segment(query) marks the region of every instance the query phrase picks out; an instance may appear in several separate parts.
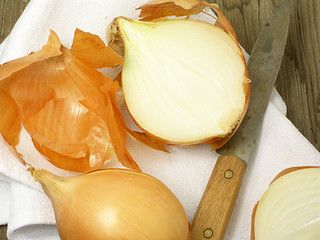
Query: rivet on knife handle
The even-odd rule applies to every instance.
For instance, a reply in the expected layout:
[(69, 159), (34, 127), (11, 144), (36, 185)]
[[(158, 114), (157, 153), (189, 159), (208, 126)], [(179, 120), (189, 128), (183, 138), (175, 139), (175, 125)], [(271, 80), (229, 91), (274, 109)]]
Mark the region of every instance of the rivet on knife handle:
[(204, 240), (208, 239), (213, 240), (222, 240), (224, 236), (233, 208), (241, 183), (245, 171), (246, 165), (241, 159), (231, 155), (225, 155), (218, 158), (217, 162), (214, 168), (196, 213), (191, 226), (191, 231), (190, 240)]

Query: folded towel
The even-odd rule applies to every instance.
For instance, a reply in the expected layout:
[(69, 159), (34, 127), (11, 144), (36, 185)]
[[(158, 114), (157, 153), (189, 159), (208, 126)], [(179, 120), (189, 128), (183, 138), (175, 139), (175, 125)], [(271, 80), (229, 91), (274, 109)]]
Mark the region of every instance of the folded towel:
[[(307, 165), (320, 165), (319, 153), (297, 130), (285, 116), (286, 108), (278, 93), (274, 91), (267, 109), (260, 134), (257, 140), (256, 148), (247, 168), (237, 202), (228, 227), (225, 240), (244, 240), (249, 238), (250, 231), (251, 211), (275, 175), (282, 170), (289, 167)], [(39, 50), (46, 43), (50, 28), (57, 33), (63, 45), (67, 47), (71, 47), (74, 31), (77, 28), (97, 35), (106, 42), (106, 29), (113, 17), (122, 16), (137, 18), (138, 12), (134, 9), (149, 0), (114, 0), (96, 1), (74, 0), (65, 1), (61, 0), (32, 0), (27, 7), (9, 36), (0, 46), (0, 64)], [(59, 238), (55, 224), (53, 210), (50, 201), (41, 189), (40, 184), (35, 182), (26, 169), (14, 156), (0, 135), (0, 224), (8, 223), (8, 240), (55, 240)], [(211, 151), (209, 145), (204, 145), (193, 147), (169, 147), (170, 154), (156, 151), (128, 138), (127, 145), (130, 152), (143, 171), (161, 180), (173, 191), (183, 205), (191, 222), (217, 158), (219, 154)], [(48, 163), (35, 149), (26, 131), (22, 130), (18, 147), (18, 151), (23, 154), (25, 160), (36, 167), (47, 169), (54, 173), (65, 176), (72, 176), (76, 173), (61, 170)], [(125, 113), (125, 119), (129, 126), (134, 127), (129, 115)], [(122, 167), (119, 163), (111, 161), (107, 166), (114, 167)]]

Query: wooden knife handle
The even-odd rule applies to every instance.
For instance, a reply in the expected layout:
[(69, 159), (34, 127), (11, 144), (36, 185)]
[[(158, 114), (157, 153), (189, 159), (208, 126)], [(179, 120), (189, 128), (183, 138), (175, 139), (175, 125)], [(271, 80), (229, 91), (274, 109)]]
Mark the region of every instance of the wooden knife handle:
[(214, 168), (195, 215), (191, 227), (190, 240), (221, 240), (223, 239), (237, 196), (245, 170), (246, 166), (245, 162), (239, 158), (229, 155), (224, 155), (219, 157)]

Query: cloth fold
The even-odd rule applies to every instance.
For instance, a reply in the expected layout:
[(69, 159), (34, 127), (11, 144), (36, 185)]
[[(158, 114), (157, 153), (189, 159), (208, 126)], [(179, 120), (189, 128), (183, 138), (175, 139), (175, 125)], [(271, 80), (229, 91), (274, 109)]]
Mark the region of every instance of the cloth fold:
[[(286, 108), (284, 103), (278, 93), (274, 91), (267, 109), (260, 134), (257, 139), (256, 148), (247, 168), (242, 186), (225, 236), (225, 240), (241, 240), (249, 239), (250, 231), (251, 213), (254, 206), (277, 173), (288, 167), (310, 165), (320, 165), (319, 153), (299, 132), (285, 116)], [(113, 17), (122, 16), (137, 18), (138, 12), (134, 9), (149, 0), (110, 0), (89, 2), (84, 0), (32, 0), (27, 7), (9, 36), (0, 46), (0, 64), (39, 50), (46, 43), (50, 28), (57, 33), (63, 45), (67, 47), (71, 47), (74, 31), (77, 28), (97, 35), (106, 42), (106, 29)], [(8, 240), (55, 240), (59, 238), (55, 223), (54, 215), (50, 200), (43, 192), (39, 184), (35, 182), (26, 169), (13, 155), (1, 136), (0, 139), (0, 224), (8, 223)], [(143, 171), (159, 179), (169, 187), (182, 203), (191, 222), (217, 158), (219, 154), (211, 151), (209, 145), (202, 145), (194, 147), (169, 147), (170, 154), (156, 151), (128, 138), (127, 145), (130, 152)], [(31, 163), (36, 167), (42, 167), (60, 175), (69, 176), (74, 174), (70, 172), (59, 170), (50, 164), (35, 150), (27, 133), (22, 130), (18, 150), (22, 153), (26, 161)], [(129, 115), (125, 114), (125, 118), (130, 127), (134, 127)], [(110, 162), (107, 167), (122, 167), (118, 162)]]

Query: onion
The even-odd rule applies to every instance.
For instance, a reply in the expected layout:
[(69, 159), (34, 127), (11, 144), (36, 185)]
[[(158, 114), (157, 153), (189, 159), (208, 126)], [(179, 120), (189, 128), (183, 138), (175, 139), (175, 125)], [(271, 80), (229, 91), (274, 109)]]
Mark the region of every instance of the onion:
[(114, 52), (111, 48), (106, 46), (98, 36), (83, 32), (77, 29), (74, 36), (74, 40), (71, 49), (64, 48), (55, 32), (51, 31), (47, 44), (39, 51), (18, 59), (11, 61), (0, 66), (0, 132), (8, 143), (14, 148), (18, 144), (21, 125), (25, 128), (30, 135), (37, 150), (41, 153), (55, 166), (66, 170), (83, 172), (101, 167), (116, 154), (119, 161), (126, 167), (140, 170), (125, 147), (126, 131), (122, 124), (123, 120), (116, 103), (116, 93), (119, 88), (118, 82), (106, 77), (95, 69), (105, 67), (111, 67), (123, 64), (123, 59)]
[[(115, 19), (111, 26), (110, 46), (121, 54), (124, 46), (124, 61), (121, 79), (124, 96), (129, 113), (144, 132), (153, 138), (165, 143), (179, 145), (191, 145), (204, 142), (213, 142), (213, 149), (220, 147), (229, 139), (236, 130), (241, 122), (247, 109), (249, 97), (249, 81), (244, 57), (231, 25), (217, 8), (202, 1), (165, 1), (153, 1), (140, 8), (143, 21), (139, 21), (121, 17)], [(212, 25), (201, 21), (188, 19), (153, 19), (170, 15), (182, 16), (201, 12), (205, 6), (213, 7), (218, 15), (218, 25)]]
[(316, 240), (320, 239), (320, 167), (300, 167), (286, 170), (277, 177), (262, 196), (253, 213), (252, 230), (252, 234), (251, 239), (260, 240), (302, 240)]
[(138, 172), (121, 169), (105, 169), (93, 171), (73, 178), (63, 178), (52, 174), (45, 170), (31, 169), (31, 173), (36, 180), (40, 182), (45, 192), (51, 200), (54, 210), (58, 231), (62, 240), (97, 239), (120, 240), (118, 239), (161, 240), (187, 240), (189, 233), (189, 224), (183, 207), (179, 201), (171, 191), (161, 182), (157, 179), (148, 175)]

